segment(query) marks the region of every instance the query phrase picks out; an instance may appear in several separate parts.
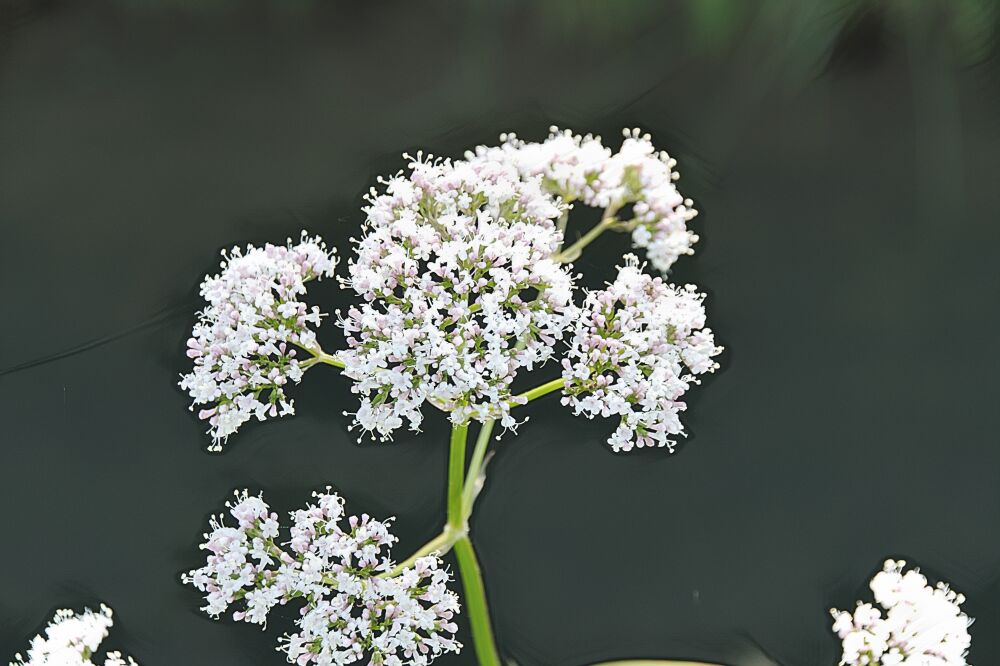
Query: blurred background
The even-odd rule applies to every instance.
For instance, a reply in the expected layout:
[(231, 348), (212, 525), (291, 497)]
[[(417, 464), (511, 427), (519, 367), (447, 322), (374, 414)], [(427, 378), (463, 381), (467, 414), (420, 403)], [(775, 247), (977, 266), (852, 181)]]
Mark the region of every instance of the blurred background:
[[(540, 140), (552, 124), (601, 134), (615, 147), (622, 127), (641, 126), (679, 161), (680, 188), (699, 207), (697, 255), (679, 260), (671, 278), (706, 289), (710, 322), (727, 348), (719, 373), (693, 392), (685, 420), (691, 435), (672, 457), (659, 450), (615, 456), (602, 444), (613, 424), (577, 420), (553, 397), (527, 408), (533, 419), (499, 447), (474, 523), (501, 651), (520, 666), (577, 666), (615, 658), (688, 658), (739, 666), (836, 664), (840, 652), (826, 610), (852, 607), (886, 556), (904, 557), (968, 595), (975, 664), (1000, 663), (1000, 459), (997, 386), (1000, 277), (1000, 63), (997, 58), (998, 3), (991, 0), (761, 0), (340, 3), (305, 0), (0, 0), (0, 430), (4, 546), (0, 551), (0, 659), (22, 649), (55, 607), (111, 604), (118, 620), (106, 647), (125, 649), (146, 666), (283, 663), (274, 641), (292, 627), (290, 608), (264, 631), (205, 618), (197, 593), (180, 585), (179, 573), (198, 564), (200, 533), (234, 488), (264, 489), (275, 510), (290, 511), (327, 483), (344, 493), (352, 511), (398, 516), (399, 558), (437, 532), (443, 515), (446, 422), (432, 414), (424, 436), (403, 435), (390, 445), (356, 444), (342, 412), (356, 404), (344, 379), (319, 368), (295, 392), (299, 416), (245, 429), (217, 456), (176, 385), (203, 275), (216, 268), (221, 246), (280, 240), (307, 227), (348, 252), (366, 188), (403, 165), (400, 152), (419, 148), (450, 156), (509, 131)], [(615, 235), (579, 262), (591, 287), (609, 279), (628, 242)], [(330, 281), (309, 294), (329, 313), (351, 300)], [(328, 322), (320, 340), (336, 349), (339, 331)], [(439, 664), (472, 664), (471, 649)]]

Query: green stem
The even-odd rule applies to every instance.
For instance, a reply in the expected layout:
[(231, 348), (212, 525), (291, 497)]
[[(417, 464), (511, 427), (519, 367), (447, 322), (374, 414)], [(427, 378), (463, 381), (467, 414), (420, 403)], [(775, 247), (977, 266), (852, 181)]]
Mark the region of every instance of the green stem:
[(449, 460), (448, 491), (448, 521), (446, 530), (453, 530), (460, 535), (453, 543), (465, 594), (464, 596), (473, 637), (474, 646), (479, 666), (502, 666), (492, 632), (484, 586), (475, 553), (467, 535), (467, 522), (468, 513), (463, 501), (465, 458), (468, 424), (453, 424)]
[(491, 434), (495, 423), (495, 419), (490, 419), (482, 423), (477, 439), (466, 477), (462, 495), (462, 502), (464, 510), (464, 519), (467, 521), (471, 514), (478, 491), (478, 487), (481, 482), (482, 469)]
[(342, 369), (345, 367), (345, 363), (333, 355), (325, 353), (322, 349), (315, 348), (299, 347), (309, 352), (313, 357), (302, 362), (300, 366), (303, 370), (319, 363), (330, 365)]
[(387, 578), (395, 577), (407, 568), (413, 566), (417, 559), (431, 554), (436, 552), (442, 555), (451, 550), (457, 539), (464, 535), (464, 532), (452, 529), (451, 526), (446, 526), (442, 532), (422, 546), (408, 558), (402, 562), (398, 563), (390, 572), (380, 574), (380, 577)]
[(447, 503), (448, 527), (457, 530), (464, 530), (465, 525), (462, 501), (465, 464), (466, 444), (468, 432), (468, 423), (463, 424), (453, 424), (450, 445), (448, 474)]
[(502, 666), (494, 639), (480, 567), (473, 547), (467, 536), (463, 536), (453, 546), (459, 565), (459, 569), (465, 594), (465, 602), (468, 616), (472, 631), (474, 647), (479, 666)]
[[(566, 208), (562, 213), (557, 223), (557, 227), (560, 232), (565, 236), (565, 231), (567, 227), (568, 221), (569, 212), (569, 208)], [(568, 206), (569, 202), (570, 201), (565, 200)]]
[(555, 391), (562, 389), (565, 385), (565, 380), (562, 378), (557, 378), (516, 396), (520, 405), (520, 398), (528, 402), (541, 397)]
[(583, 249), (599, 237), (605, 231), (613, 227), (618, 221), (613, 212), (606, 212), (604, 218), (597, 224), (570, 246), (554, 254), (552, 258), (557, 262), (566, 263), (576, 260), (581, 255)]
[[(453, 425), (450, 444), (448, 470), (447, 503), (448, 520), (442, 532), (426, 543), (405, 560), (397, 564), (391, 571), (381, 574), (382, 577), (393, 577), (414, 564), (417, 559), (435, 552), (443, 555), (450, 551), (457, 540), (467, 534), (467, 520), (472, 508), (467, 509), (464, 499), (465, 455), (468, 430), (468, 424), (462, 425)], [(477, 453), (474, 453), (473, 462), (485, 454), (479, 455), (477, 442)]]

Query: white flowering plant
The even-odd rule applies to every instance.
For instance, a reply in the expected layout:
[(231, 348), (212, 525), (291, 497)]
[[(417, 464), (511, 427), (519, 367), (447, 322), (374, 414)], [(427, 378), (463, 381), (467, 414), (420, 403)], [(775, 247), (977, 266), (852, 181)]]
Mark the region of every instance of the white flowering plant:
[[(403, 427), (418, 433), (429, 409), (444, 412), (451, 423), (444, 526), (440, 533), (399, 563), (391, 558), (391, 521), (345, 515), (343, 499), (329, 489), (315, 493), (313, 503), (291, 513), (286, 529), (262, 498), (241, 490), (205, 536), (206, 563), (181, 577), (205, 595), (204, 612), (262, 626), (274, 607), (290, 603), (300, 609), (296, 632), (281, 639), (279, 649), (295, 664), (425, 665), (462, 647), (455, 638), (461, 605), (442, 557), (454, 551), (477, 661), (483, 666), (502, 664), (491, 626), (485, 586), (468, 530), (491, 442), (517, 432), (519, 407), (555, 392), (574, 415), (612, 420), (607, 441), (614, 453), (655, 446), (671, 453), (684, 430), (680, 417), (688, 390), (716, 368), (721, 348), (707, 324), (703, 294), (693, 285), (675, 285), (664, 278), (679, 257), (691, 254), (699, 237), (687, 227), (696, 214), (692, 202), (677, 191), (674, 159), (654, 148), (649, 135), (628, 129), (618, 150), (605, 146), (600, 137), (553, 129), (544, 141), (530, 142), (504, 134), (498, 146), (479, 146), (459, 159), (437, 159), (418, 153), (400, 173), (379, 180), (366, 196), (365, 219), (345, 269), (338, 273), (338, 254), (317, 236), (225, 252), (220, 273), (206, 278), (200, 290), (207, 303), (186, 346), (195, 366), (181, 380), (217, 451), (247, 422), (295, 414), (291, 390), (311, 367), (331, 365), (350, 380), (359, 405), (344, 412), (360, 439), (389, 440)], [(845, 664), (961, 664), (965, 661), (908, 661), (917, 648), (900, 638), (897, 626), (863, 613), (857, 618), (838, 616), (836, 628), (845, 642)], [(649, 264), (627, 253), (613, 280), (600, 290), (578, 289), (574, 261), (607, 231), (625, 232)], [(359, 300), (334, 318), (345, 339), (340, 350), (322, 350), (315, 334), (326, 315), (305, 302), (309, 282), (332, 277)], [(597, 223), (580, 233), (569, 223), (577, 205), (603, 210)], [(513, 383), (531, 372), (542, 376), (535, 388), (517, 392)], [(904, 622), (902, 610), (889, 610), (893, 622)], [(467, 443), (472, 428), (478, 429), (470, 456)]]
[[(314, 365), (336, 366), (350, 381), (360, 404), (347, 414), (362, 438), (386, 441), (402, 428), (419, 431), (429, 407), (446, 413), (451, 423), (446, 519), (442, 532), (401, 563), (389, 559), (390, 524), (362, 517), (341, 528), (343, 500), (327, 491), (306, 509), (294, 512), (285, 543), (276, 519), (262, 499), (241, 492), (228, 508), (236, 527), (214, 518), (205, 545), (207, 563), (182, 578), (207, 596), (204, 610), (215, 617), (235, 606), (234, 618), (261, 625), (275, 604), (302, 603), (299, 633), (286, 637), (281, 647), (293, 663), (423, 664), (460, 647), (454, 638), (458, 598), (445, 587), (451, 578), (439, 557), (455, 551), (477, 657), (482, 665), (500, 664), (469, 524), (496, 423), (505, 434), (517, 431), (519, 406), (557, 391), (576, 415), (618, 418), (607, 441), (615, 452), (644, 447), (674, 448), (686, 391), (705, 373), (715, 371), (720, 350), (707, 326), (702, 294), (692, 285), (676, 286), (645, 272), (636, 255), (626, 255), (614, 281), (601, 291), (580, 292), (572, 264), (604, 231), (625, 231), (661, 275), (699, 239), (687, 226), (696, 211), (676, 188), (675, 162), (636, 129), (627, 131), (617, 152), (597, 137), (552, 129), (547, 139), (533, 143), (505, 134), (497, 147), (480, 146), (456, 160), (407, 155), (407, 169), (380, 181), (366, 196), (365, 219), (344, 272), (337, 275), (338, 255), (317, 236), (225, 252), (220, 273), (206, 278), (200, 289), (206, 303), (186, 347), (195, 367), (180, 382), (205, 422), (216, 452), (245, 422), (295, 414), (289, 391)], [(357, 304), (335, 315), (345, 346), (329, 352), (320, 348), (315, 334), (325, 315), (304, 301), (309, 281), (335, 277), (359, 298)], [(569, 227), (571, 210), (578, 205), (603, 209), (601, 221), (581, 234)], [(551, 361), (556, 376), (523, 393), (513, 390), (514, 380), (530, 372), (543, 372)], [(471, 456), (467, 455), (467, 438), (474, 423), (479, 429)]]

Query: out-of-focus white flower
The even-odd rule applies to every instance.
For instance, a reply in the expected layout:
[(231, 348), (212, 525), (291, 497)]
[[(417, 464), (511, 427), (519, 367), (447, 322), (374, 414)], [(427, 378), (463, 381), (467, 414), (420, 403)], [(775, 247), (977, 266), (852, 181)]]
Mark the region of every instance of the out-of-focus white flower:
[(952, 590), (943, 582), (932, 588), (916, 568), (904, 573), (905, 561), (886, 560), (882, 571), (875, 575), (870, 584), (876, 601), (886, 614), (871, 604), (859, 602), (853, 613), (832, 609), (833, 629), (842, 641), (841, 666), (966, 666), (966, 657), (971, 640), (968, 629), (972, 621), (960, 609), (964, 596)]
[(457, 595), (446, 587), (452, 578), (436, 555), (422, 557), (393, 577), (379, 577), (393, 570), (388, 550), (397, 539), (389, 532), (389, 521), (377, 521), (366, 515), (345, 517), (343, 499), (328, 490), (314, 494), (315, 503), (291, 513), (292, 522), (288, 541), (280, 546), (277, 516), (262, 499), (241, 491), (227, 506), (237, 525), (225, 526), (223, 515), (213, 519), (202, 548), (209, 553), (205, 566), (185, 574), (181, 579), (207, 594), (204, 610), (215, 618), (235, 605), (234, 620), (264, 625), (272, 607), (300, 600), (304, 604), (297, 622), (300, 631), (282, 639), (280, 648), (292, 664), (350, 664), (367, 658), (369, 664), (424, 666), (444, 652), (458, 652), (462, 646), (453, 638), (457, 628), (453, 618), (460, 608)]
[(199, 412), (199, 417), (209, 421), (214, 451), (244, 423), (254, 417), (260, 420), (294, 413), (293, 402), (285, 395), (285, 385), (300, 382), (304, 368), (297, 359), (297, 348), (316, 348), (315, 332), (309, 327), (320, 325), (320, 310), (300, 302), (309, 280), (333, 276), (336, 261), (333, 250), (328, 250), (319, 237), (308, 237), (304, 231), (297, 244), (289, 240), (285, 246), (267, 245), (262, 248), (248, 246), (245, 251), (235, 247), (229, 253), (223, 252), (220, 274), (206, 277), (201, 286), (201, 294), (208, 303), (187, 343), (189, 357), (195, 361), (193, 371), (182, 377), (180, 385), (193, 398), (193, 405), (209, 405)]
[[(98, 613), (87, 609), (78, 614), (68, 609), (58, 610), (42, 634), (33, 638), (25, 655), (18, 654), (9, 666), (94, 666), (92, 659), (113, 623), (111, 609), (103, 605)], [(104, 666), (136, 666), (136, 662), (129, 657), (124, 657), (118, 652), (111, 652), (106, 655)]]
[(449, 412), (454, 423), (497, 418), (508, 428), (515, 424), (509, 412), (513, 399), (511, 383), (520, 369), (531, 369), (547, 361), (572, 318), (572, 278), (568, 268), (551, 259), (562, 240), (553, 220), (561, 214), (555, 198), (542, 190), (538, 177), (523, 177), (509, 164), (487, 160), (469, 162), (427, 161), (419, 156), (409, 164), (409, 170), (383, 182), (384, 192), (370, 192), (366, 223), (345, 283), (366, 301), (340, 317), (349, 348), (339, 356), (347, 364), (343, 373), (356, 381), (353, 390), (361, 395), (361, 405), (355, 415), (356, 425), (385, 439), (406, 422), (412, 430), (419, 430), (425, 401)]
[(656, 150), (649, 135), (635, 129), (623, 131), (625, 138), (619, 150), (614, 153), (603, 145), (600, 137), (575, 135), (570, 131), (552, 127), (548, 138), (541, 142), (525, 142), (512, 133), (501, 136), (502, 145), (494, 147), (480, 146), (466, 154), (468, 161), (506, 161), (527, 176), (540, 176), (545, 187), (568, 203), (576, 201), (617, 214), (625, 206), (632, 205), (632, 218), (620, 220), (618, 227), (632, 232), (633, 246), (645, 249), (649, 260), (658, 271), (667, 272), (680, 255), (691, 254), (699, 237), (687, 228), (687, 222), (697, 215), (690, 200), (683, 197), (676, 188), (676, 162), (665, 152)]
[(678, 414), (686, 408), (682, 396), (697, 379), (692, 375), (714, 371), (719, 365), (712, 359), (723, 350), (716, 345), (711, 330), (705, 327), (704, 297), (691, 285), (679, 288), (642, 272), (634, 255), (627, 255), (615, 281), (605, 289), (588, 293), (576, 324), (567, 357), (563, 359), (564, 403), (588, 418), (618, 416), (621, 422), (608, 441), (615, 452), (646, 446), (673, 447), (672, 435), (684, 434)]

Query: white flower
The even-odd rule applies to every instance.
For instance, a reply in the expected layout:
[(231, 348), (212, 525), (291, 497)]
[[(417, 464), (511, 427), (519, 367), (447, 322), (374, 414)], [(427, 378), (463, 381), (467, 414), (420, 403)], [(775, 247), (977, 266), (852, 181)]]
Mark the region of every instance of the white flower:
[(692, 383), (698, 383), (692, 375), (713, 371), (719, 366), (711, 359), (723, 350), (715, 345), (711, 330), (705, 327), (704, 295), (698, 293), (692, 284), (679, 288), (642, 272), (634, 255), (627, 255), (615, 281), (605, 289), (588, 293), (576, 324), (568, 355), (563, 361), (564, 403), (588, 418), (618, 416), (621, 422), (608, 441), (614, 451), (629, 451), (634, 447), (655, 446), (673, 448), (674, 442), (669, 436), (684, 433), (678, 415), (685, 407), (682, 397)]
[(971, 640), (968, 629), (972, 621), (960, 609), (965, 597), (953, 591), (943, 582), (932, 588), (917, 568), (904, 573), (905, 561), (886, 560), (882, 571), (875, 575), (870, 584), (876, 601), (886, 614), (870, 604), (859, 602), (854, 613), (832, 609), (833, 629), (842, 642), (841, 666), (870, 665), (893, 666), (966, 666), (966, 657)]
[(445, 652), (458, 652), (462, 646), (454, 639), (459, 604), (457, 595), (446, 588), (452, 577), (435, 554), (420, 558), (396, 576), (385, 575), (394, 568), (388, 552), (396, 538), (389, 532), (389, 521), (377, 521), (366, 515), (345, 517), (343, 499), (328, 491), (314, 494), (315, 502), (290, 514), (292, 519), (288, 542), (279, 546), (277, 517), (262, 499), (241, 491), (227, 506), (238, 526), (225, 526), (223, 517), (214, 518), (202, 548), (210, 553), (204, 566), (181, 577), (207, 595), (204, 610), (215, 618), (235, 605), (234, 619), (262, 625), (273, 607), (299, 601), (303, 603), (297, 624), (299, 631), (282, 639), (280, 649), (286, 653), (289, 662), (304, 665), (347, 664), (369, 659), (368, 663), (424, 666)]
[(289, 239), (285, 246), (248, 247), (245, 251), (235, 248), (224, 254), (221, 274), (207, 277), (201, 286), (201, 293), (208, 303), (187, 343), (189, 357), (194, 360), (193, 372), (183, 376), (180, 384), (191, 396), (194, 405), (210, 405), (199, 412), (199, 417), (208, 420), (215, 450), (244, 423), (254, 417), (260, 420), (294, 413), (292, 401), (285, 396), (285, 385), (300, 382), (304, 368), (297, 359), (297, 348), (312, 349), (316, 347), (315, 332), (309, 327), (320, 325), (321, 313), (317, 307), (310, 308), (300, 301), (308, 281), (333, 275), (336, 262), (333, 251), (327, 249), (319, 237), (308, 237), (304, 231), (297, 245)]
[[(86, 608), (80, 615), (68, 609), (58, 610), (43, 632), (32, 639), (25, 656), (18, 654), (9, 666), (92, 666), (96, 663), (91, 659), (113, 624), (111, 608), (102, 605), (98, 613)], [(119, 652), (111, 652), (106, 655), (104, 666), (136, 666), (136, 662), (129, 657), (123, 658)]]
[(618, 221), (617, 228), (631, 230), (634, 247), (645, 248), (649, 260), (658, 271), (667, 272), (679, 256), (692, 253), (699, 236), (687, 229), (687, 222), (697, 215), (692, 203), (678, 192), (674, 182), (678, 177), (675, 161), (666, 153), (655, 149), (648, 134), (643, 134), (637, 129), (623, 131), (624, 141), (616, 154), (602, 145), (601, 137), (575, 135), (570, 131), (552, 127), (548, 138), (541, 142), (526, 142), (511, 134), (501, 136), (502, 145), (495, 147), (480, 146), (466, 154), (468, 160), (506, 161), (527, 176), (540, 176), (545, 187), (568, 203), (576, 201), (616, 214), (624, 207), (632, 205), (632, 217)]
[(511, 383), (518, 372), (547, 362), (572, 317), (572, 278), (567, 268), (550, 259), (562, 241), (553, 221), (561, 213), (552, 196), (542, 191), (537, 178), (523, 178), (510, 165), (486, 160), (475, 163), (420, 160), (410, 162), (408, 172), (384, 181), (384, 193), (370, 193), (366, 223), (345, 283), (364, 299), (363, 305), (350, 308), (340, 321), (349, 347), (340, 356), (362, 402), (354, 418), (360, 427), (385, 439), (405, 423), (419, 431), (425, 401), (451, 413), (454, 423), (498, 418), (508, 427), (515, 423), (508, 413), (513, 400)]

